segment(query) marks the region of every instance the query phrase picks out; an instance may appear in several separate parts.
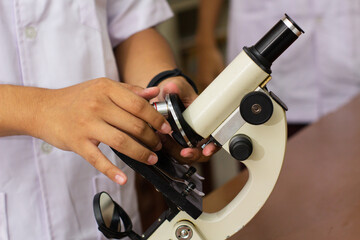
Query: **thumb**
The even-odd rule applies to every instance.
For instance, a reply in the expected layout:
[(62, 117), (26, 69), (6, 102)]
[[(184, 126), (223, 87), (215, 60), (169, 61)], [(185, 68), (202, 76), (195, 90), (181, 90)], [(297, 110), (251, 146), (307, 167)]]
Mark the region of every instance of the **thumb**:
[(123, 85), (123, 86), (133, 92), (137, 95), (147, 100), (154, 98), (159, 95), (160, 91), (159, 87), (142, 88), (142, 87), (126, 84)]
[(143, 89), (140, 91), (135, 92), (137, 95), (146, 99), (149, 100), (153, 98), (154, 98), (159, 95), (160, 91), (159, 87), (149, 87), (151, 88), (147, 88)]

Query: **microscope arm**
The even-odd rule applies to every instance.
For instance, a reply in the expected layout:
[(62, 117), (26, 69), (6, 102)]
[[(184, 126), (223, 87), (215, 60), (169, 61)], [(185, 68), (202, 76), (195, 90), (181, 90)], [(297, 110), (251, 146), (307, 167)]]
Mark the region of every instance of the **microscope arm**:
[[(168, 240), (170, 235), (177, 239), (173, 235), (180, 226), (188, 226), (193, 233), (192, 240), (221, 240), (226, 239), (237, 232), (250, 221), (263, 205), (273, 189), (279, 174), (282, 165), (286, 143), (286, 120), (283, 108), (273, 100), (274, 110), (272, 117), (263, 125), (255, 125), (245, 124), (236, 132), (252, 137), (252, 141), (254, 150), (250, 158), (243, 162), (249, 170), (249, 178), (245, 186), (231, 202), (220, 211), (213, 213), (203, 213), (195, 220), (190, 217), (186, 212), (182, 211), (170, 222), (165, 221), (149, 239), (164, 240)], [(229, 151), (227, 142), (223, 147), (227, 151)]]

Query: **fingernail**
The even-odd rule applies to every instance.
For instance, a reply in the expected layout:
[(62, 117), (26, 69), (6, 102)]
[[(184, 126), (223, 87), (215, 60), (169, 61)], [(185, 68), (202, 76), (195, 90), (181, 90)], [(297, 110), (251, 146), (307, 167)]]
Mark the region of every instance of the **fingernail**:
[(194, 154), (193, 153), (189, 153), (184, 156), (187, 158), (193, 158), (194, 156)]
[(171, 132), (171, 128), (170, 124), (166, 122), (167, 123), (165, 123), (162, 125), (160, 130), (162, 131), (160, 132), (166, 133), (170, 133)]
[(159, 151), (162, 147), (162, 143), (160, 141), (155, 148), (155, 151)]
[(155, 154), (151, 154), (148, 159), (147, 161), (150, 165), (154, 165), (158, 160), (158, 158)]
[(125, 177), (120, 175), (116, 175), (115, 178), (116, 182), (121, 185), (124, 185), (126, 181), (126, 178)]
[(159, 87), (150, 87), (148, 88), (143, 89), (144, 92), (146, 93), (150, 93), (155, 89)]
[(143, 89), (145, 90), (149, 90), (157, 88), (156, 86), (154, 87), (149, 87)]
[(210, 150), (206, 151), (204, 149), (203, 154), (205, 156), (211, 156), (213, 153), (214, 152)]

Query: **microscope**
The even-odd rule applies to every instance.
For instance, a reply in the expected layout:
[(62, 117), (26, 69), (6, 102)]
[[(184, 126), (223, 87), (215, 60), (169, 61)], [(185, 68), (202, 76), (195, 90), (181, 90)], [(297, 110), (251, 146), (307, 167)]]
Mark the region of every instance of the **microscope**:
[(120, 159), (145, 178), (166, 198), (169, 207), (145, 233), (141, 234), (135, 233), (132, 229), (132, 223), (125, 211), (105, 192), (97, 193), (94, 198), (94, 213), (99, 229), (106, 237), (119, 239), (126, 237), (135, 240), (225, 240), (243, 228), (261, 208), (269, 196), (278, 178), (284, 157), (287, 134), (285, 112), (288, 108), (276, 95), (268, 90), (266, 85), (271, 79), (271, 64), (304, 32), (286, 13), (253, 47), (244, 47), (243, 50), (197, 98), (188, 108), (184, 107), (177, 95), (171, 94), (166, 96), (165, 102), (155, 103), (154, 107), (168, 119), (173, 129), (172, 137), (184, 147), (196, 147), (201, 140), (207, 139), (226, 150), (234, 158), (244, 163), (249, 173), (248, 181), (243, 188), (229, 204), (219, 211), (214, 213), (207, 213), (202, 211), (202, 179), (196, 172), (195, 168), (180, 164), (164, 153), (158, 152), (159, 160), (157, 164), (150, 166), (134, 160), (114, 150)]

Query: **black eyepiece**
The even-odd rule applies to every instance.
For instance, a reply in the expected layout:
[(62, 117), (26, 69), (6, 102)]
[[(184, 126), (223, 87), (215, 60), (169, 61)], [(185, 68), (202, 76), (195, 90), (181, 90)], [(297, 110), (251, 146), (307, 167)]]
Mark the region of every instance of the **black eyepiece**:
[(274, 61), (304, 32), (286, 13), (285, 15), (278, 23), (274, 25), (272, 29), (265, 34), (255, 45), (249, 48), (244, 46), (244, 51), (266, 72), (270, 74), (271, 72), (271, 66)]

